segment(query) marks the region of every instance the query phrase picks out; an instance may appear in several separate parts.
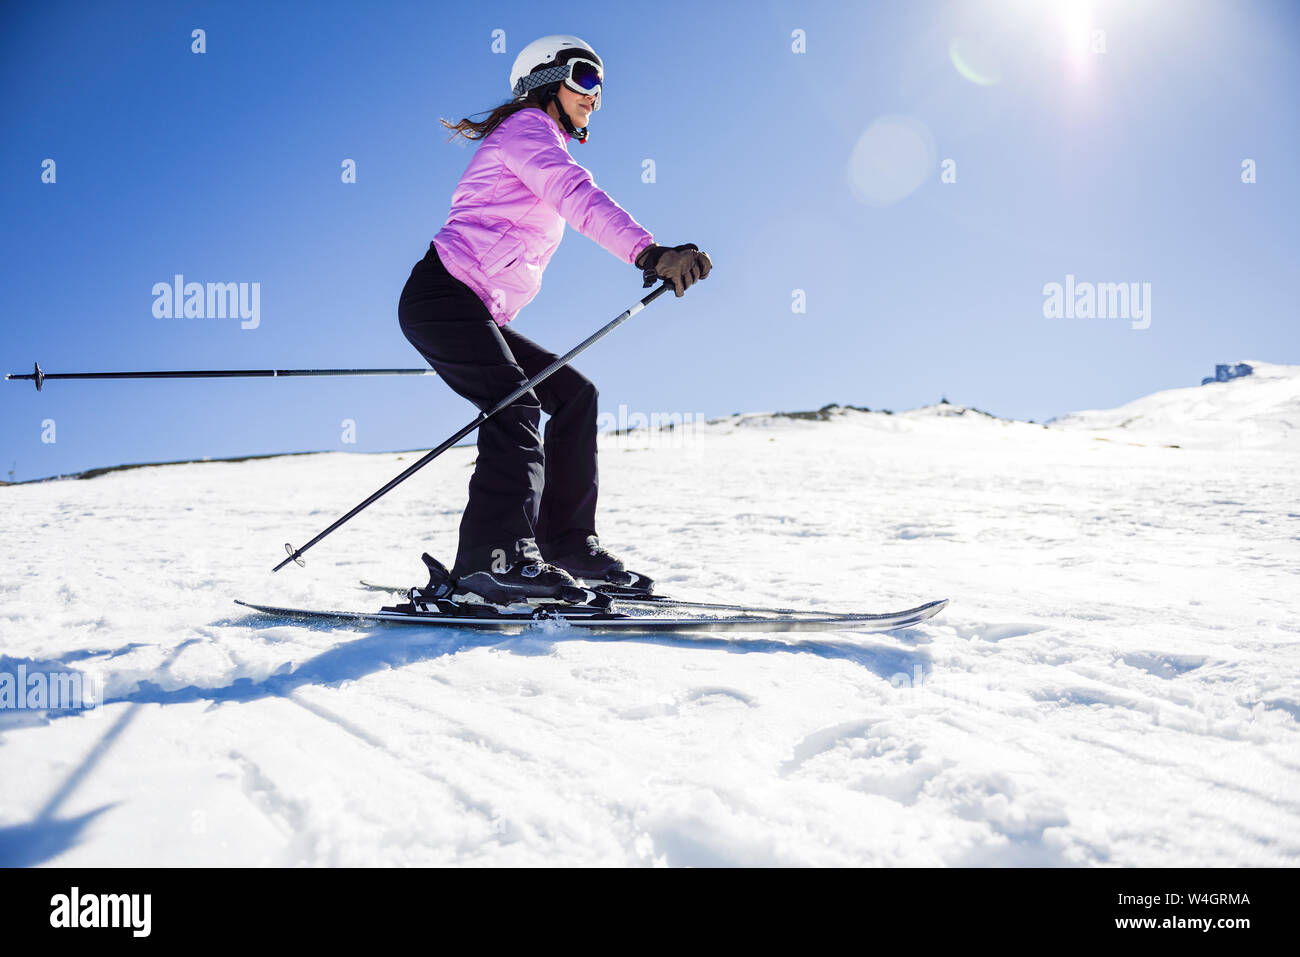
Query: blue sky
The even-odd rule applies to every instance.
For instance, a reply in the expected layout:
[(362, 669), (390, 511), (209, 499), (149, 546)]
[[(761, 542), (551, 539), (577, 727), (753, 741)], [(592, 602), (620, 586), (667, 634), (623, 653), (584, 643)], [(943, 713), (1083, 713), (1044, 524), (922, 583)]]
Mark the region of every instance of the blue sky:
[[(396, 302), (405, 278), (439, 228), (474, 145), (449, 145), (436, 119), (479, 113), (506, 99), (513, 55), (542, 33), (571, 32), (593, 44), (607, 63), (606, 91), (588, 143), (569, 150), (663, 244), (695, 242), (712, 255), (715, 273), (681, 299), (663, 297), (575, 363), (600, 386), (604, 411), (705, 413), (814, 408), (830, 402), (900, 409), (948, 398), (1002, 415), (1040, 420), (1077, 409), (1113, 406), (1155, 390), (1197, 383), (1219, 361), (1300, 362), (1294, 294), (1297, 287), (1300, 8), (1289, 2), (921, 1), (914, 3), (699, 3), (543, 5), (519, 3), (9, 3), (0, 8), (3, 144), (0, 165), (4, 290), (0, 372), (28, 372), (37, 360), (47, 372), (240, 367), (419, 366), (397, 325)], [(3, 383), (0, 470), (19, 480), (112, 464), (323, 449), (429, 448), (472, 417), (473, 410), (434, 377), (402, 379), (134, 382)], [(641, 297), (639, 274), (570, 228), (536, 300), (515, 320), (520, 331), (561, 353)], [(260, 322), (155, 317), (153, 287), (180, 272), (188, 281), (261, 283)], [(1044, 284), (1079, 281), (1150, 284), (1150, 328), (1115, 319), (1045, 319)], [(357, 183), (340, 182), (341, 162), (356, 161)], [(191, 53), (193, 29), (206, 31), (206, 53)], [(1257, 182), (1242, 183), (1243, 160), (1255, 161)], [(343, 419), (355, 421), (356, 444), (343, 443)], [(42, 183), (44, 160), (55, 160), (56, 182)], [(642, 182), (644, 160), (655, 161), (655, 183)], [(495, 30), (504, 30), (506, 53), (492, 52)]]

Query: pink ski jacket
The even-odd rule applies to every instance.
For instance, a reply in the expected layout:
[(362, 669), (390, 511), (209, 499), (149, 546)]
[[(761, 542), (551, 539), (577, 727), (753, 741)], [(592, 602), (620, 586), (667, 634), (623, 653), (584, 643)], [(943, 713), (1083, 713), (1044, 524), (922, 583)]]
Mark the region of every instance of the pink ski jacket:
[(567, 136), (546, 112), (527, 107), (507, 117), (481, 143), (454, 191), (448, 220), (432, 241), (447, 271), (475, 291), (500, 327), (512, 320), (540, 291), (543, 271), (561, 242), (566, 221), (623, 261), (632, 263), (654, 237), (593, 182), (589, 172), (568, 155)]

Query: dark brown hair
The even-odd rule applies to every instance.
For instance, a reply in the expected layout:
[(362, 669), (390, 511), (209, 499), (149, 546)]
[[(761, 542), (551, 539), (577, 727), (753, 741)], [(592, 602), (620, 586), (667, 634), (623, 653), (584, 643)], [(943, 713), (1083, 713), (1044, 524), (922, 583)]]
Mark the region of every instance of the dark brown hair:
[(471, 140), (482, 140), (487, 136), (506, 118), (525, 108), (546, 109), (539, 99), (531, 96), (523, 100), (513, 100), (505, 102), (491, 110), (490, 114), (485, 120), (475, 121), (467, 117), (454, 124), (440, 118), (439, 122), (452, 132), (447, 142), (453, 141), (458, 135)]

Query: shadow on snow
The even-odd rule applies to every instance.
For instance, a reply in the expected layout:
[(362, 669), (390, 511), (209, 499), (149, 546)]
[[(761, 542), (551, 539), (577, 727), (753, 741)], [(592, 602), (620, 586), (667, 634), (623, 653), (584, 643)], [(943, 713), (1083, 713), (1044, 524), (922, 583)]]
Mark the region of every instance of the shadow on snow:
[[(719, 651), (731, 654), (794, 654), (850, 662), (885, 680), (929, 665), (929, 655), (916, 649), (855, 641), (811, 640), (791, 642), (769, 639), (661, 634), (605, 636), (587, 631), (566, 631), (562, 625), (548, 624), (516, 636), (465, 629), (415, 633), (411, 626), (374, 624), (346, 627), (324, 621), (307, 625), (297, 619), (268, 617), (260, 614), (213, 623), (265, 630), (291, 625), (333, 635), (349, 630), (359, 636), (327, 649), (297, 665), (289, 665), (259, 681), (244, 676), (219, 687), (189, 686), (167, 690), (161, 683), (178, 655), (198, 638), (180, 643), (153, 678), (140, 681), (133, 692), (105, 700), (101, 707), (121, 703), (129, 704), (76, 768), (72, 770), (30, 822), (0, 829), (0, 866), (34, 866), (57, 857), (78, 844), (85, 826), (115, 805), (108, 803), (78, 816), (58, 818), (57, 811), (98, 764), (145, 704), (167, 705), (207, 701), (213, 706), (287, 696), (303, 686), (334, 686), (379, 672), (480, 648), (495, 648), (519, 655), (547, 655), (561, 642), (633, 642), (686, 650)], [(29, 662), (40, 668), (92, 657), (117, 657), (139, 646), (135, 642), (115, 651), (86, 649), (64, 656), (61, 662)], [(920, 630), (904, 629), (894, 633), (905, 640), (924, 637)], [(45, 711), (44, 722), (67, 715)]]

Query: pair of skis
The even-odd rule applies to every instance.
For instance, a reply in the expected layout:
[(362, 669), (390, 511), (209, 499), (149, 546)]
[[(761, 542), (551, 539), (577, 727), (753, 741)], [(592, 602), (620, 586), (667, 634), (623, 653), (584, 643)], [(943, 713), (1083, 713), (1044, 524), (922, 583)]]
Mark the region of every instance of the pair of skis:
[[(461, 601), (449, 597), (425, 598), (419, 589), (399, 589), (363, 581), (361, 585), (373, 591), (404, 595), (407, 600), (372, 612), (314, 610), (236, 602), (264, 614), (303, 620), (323, 619), (359, 623), (389, 623), (514, 632), (551, 622), (561, 622), (568, 627), (622, 635), (664, 633), (751, 632), (803, 632), (848, 630), (878, 632), (892, 631), (927, 620), (942, 611), (949, 601), (945, 598), (900, 611), (880, 613), (837, 612), (683, 600), (603, 583), (591, 583), (591, 590), (599, 599), (586, 604), (547, 602), (499, 606)], [(628, 614), (617, 610), (623, 607), (645, 610), (640, 614)]]

